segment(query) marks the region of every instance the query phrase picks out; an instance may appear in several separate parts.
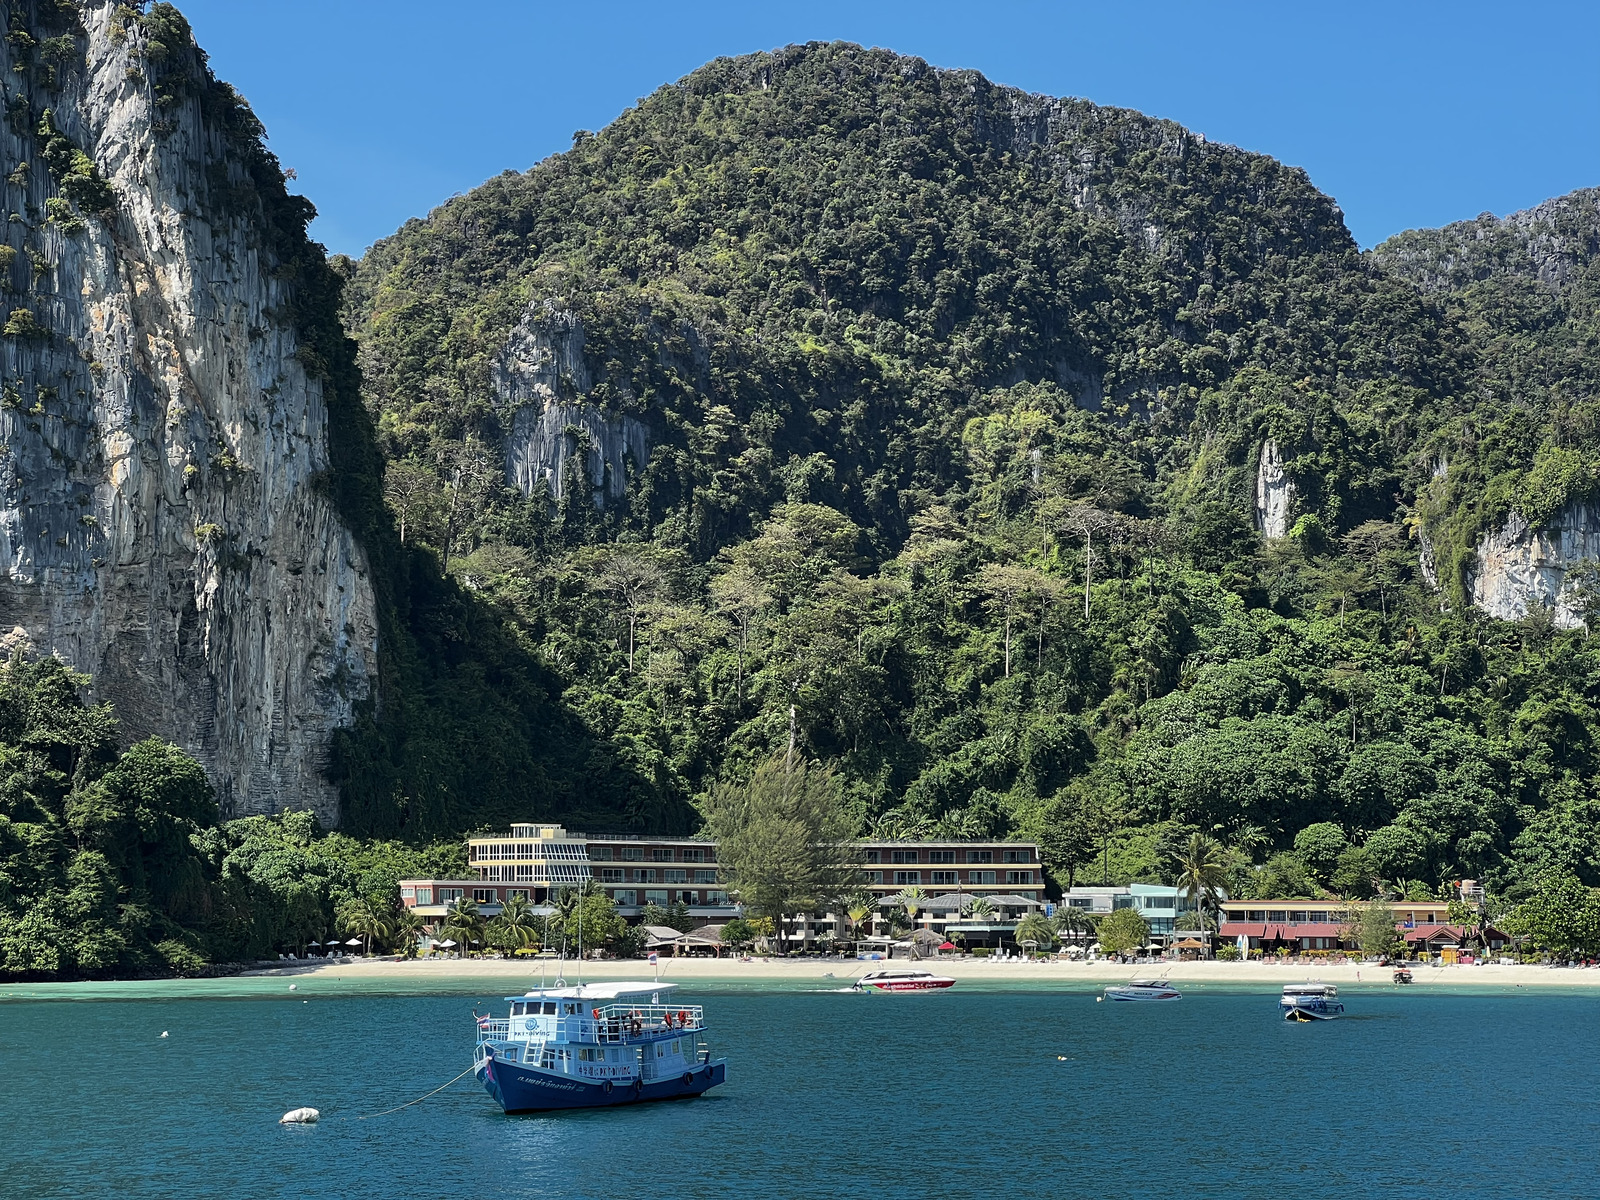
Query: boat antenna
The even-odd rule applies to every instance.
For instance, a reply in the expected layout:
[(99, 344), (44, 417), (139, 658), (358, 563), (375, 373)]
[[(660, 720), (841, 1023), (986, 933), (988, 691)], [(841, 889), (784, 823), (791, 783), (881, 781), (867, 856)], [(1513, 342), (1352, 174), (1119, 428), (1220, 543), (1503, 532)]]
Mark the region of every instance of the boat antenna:
[(583, 954), (582, 931), (584, 899), (584, 885), (580, 882), (578, 889), (578, 928), (577, 932), (578, 944), (578, 963), (577, 970), (578, 986), (581, 991), (582, 984), (582, 968)]

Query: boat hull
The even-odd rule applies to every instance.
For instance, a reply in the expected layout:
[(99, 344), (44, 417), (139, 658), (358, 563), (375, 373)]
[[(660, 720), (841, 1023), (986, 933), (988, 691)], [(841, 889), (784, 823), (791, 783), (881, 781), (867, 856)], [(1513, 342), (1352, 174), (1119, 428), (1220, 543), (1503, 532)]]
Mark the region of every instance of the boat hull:
[(864, 987), (879, 991), (896, 992), (946, 989), (952, 986), (955, 981), (951, 978), (932, 981), (876, 983), (865, 983)]
[(681, 1075), (654, 1081), (592, 1081), (490, 1058), (481, 1064), (478, 1074), (486, 1090), (507, 1113), (517, 1113), (614, 1106), (695, 1097), (725, 1081), (726, 1060), (701, 1063)]
[(1107, 989), (1105, 993), (1106, 998), (1113, 1001), (1126, 1002), (1169, 1002), (1181, 1000), (1181, 994), (1174, 991), (1158, 994), (1134, 994), (1122, 993), (1115, 989)]
[(1336, 1019), (1343, 1016), (1344, 1008), (1342, 1004), (1332, 1004), (1313, 1007), (1298, 1005), (1284, 1007), (1284, 1019), (1293, 1022), (1324, 1021)]

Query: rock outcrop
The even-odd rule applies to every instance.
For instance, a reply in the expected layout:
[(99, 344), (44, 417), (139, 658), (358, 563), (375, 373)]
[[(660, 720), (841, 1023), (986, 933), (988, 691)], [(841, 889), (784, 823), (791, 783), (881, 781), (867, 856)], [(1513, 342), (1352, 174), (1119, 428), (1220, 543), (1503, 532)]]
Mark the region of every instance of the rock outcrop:
[(1294, 485), (1284, 468), (1280, 452), (1275, 440), (1268, 439), (1263, 442), (1259, 455), (1255, 494), (1255, 512), (1257, 528), (1264, 538), (1272, 539), (1286, 536), (1290, 526), (1290, 517), (1294, 495)]
[[(366, 559), (318, 479), (330, 468), (324, 383), (295, 322), (298, 300), (238, 146), (239, 126), (259, 130), (231, 92), (211, 81), (175, 13), (160, 27), (109, 0), (80, 4), (81, 25), (0, 43), (10, 121), (0, 132), (9, 212), (5, 336), (0, 338), (0, 628), (19, 627), (38, 652), (55, 653), (94, 678), (95, 698), (113, 702), (128, 738), (156, 734), (184, 746), (206, 765), (228, 816), (309, 807), (329, 824), (339, 820), (338, 795), (324, 776), (332, 733), (350, 722), (376, 676), (377, 624)], [(100, 209), (86, 197), (108, 184), (110, 204)], [(36, 45), (56, 46), (52, 61)]]
[(535, 304), (512, 330), (504, 349), (493, 365), (491, 376), (497, 406), (506, 414), (505, 467), (507, 481), (529, 496), (541, 493), (561, 500), (569, 481), (568, 461), (580, 454), (580, 478), (590, 490), (595, 508), (600, 509), (626, 495), (629, 458), (637, 470), (648, 458), (650, 440), (647, 425), (630, 415), (607, 413), (584, 399), (593, 386), (583, 355), (584, 333), (582, 322), (574, 315), (548, 304)]
[(1585, 624), (1585, 603), (1574, 574), (1579, 567), (1600, 561), (1600, 508), (1586, 504), (1570, 504), (1546, 527), (1535, 531), (1514, 511), (1501, 527), (1481, 536), (1467, 584), (1473, 605), (1499, 619), (1517, 620), (1540, 606), (1552, 608), (1557, 627), (1574, 629)]

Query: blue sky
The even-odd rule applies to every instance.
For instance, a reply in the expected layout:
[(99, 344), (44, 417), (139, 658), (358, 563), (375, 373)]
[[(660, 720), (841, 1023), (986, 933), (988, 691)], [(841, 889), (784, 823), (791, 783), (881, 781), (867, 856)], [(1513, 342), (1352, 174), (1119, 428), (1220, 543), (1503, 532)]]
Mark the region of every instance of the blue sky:
[(1519, 209), (1600, 179), (1600, 4), (1592, 3), (1259, 3), (868, 3), (580, 3), (406, 0), (178, 0), (218, 73), (244, 93), (268, 128), (271, 145), (321, 212), (312, 232), (332, 250), (356, 255), (401, 224), (503, 169), (523, 169), (569, 146), (574, 129), (599, 129), (646, 94), (713, 58), (810, 40), (846, 39), (921, 56), (937, 66), (975, 68), (996, 82), (1140, 110), (1306, 169), (1317, 185), (1337, 199), (1359, 243), (1367, 247), (1400, 230)]

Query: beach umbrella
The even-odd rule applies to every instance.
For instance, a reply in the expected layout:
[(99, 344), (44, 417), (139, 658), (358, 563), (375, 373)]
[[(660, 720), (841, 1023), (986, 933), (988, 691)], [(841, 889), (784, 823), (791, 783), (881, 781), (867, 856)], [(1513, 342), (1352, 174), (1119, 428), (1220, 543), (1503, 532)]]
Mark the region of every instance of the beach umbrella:
[(436, 944), (439, 946), (446, 948), (456, 947), (457, 943), (451, 939), (447, 939)]
[(956, 945), (952, 942), (947, 940), (938, 947), (941, 951), (953, 950), (957, 949)]
[(361, 941), (357, 938), (352, 938), (347, 941), (344, 944), (348, 946), (361, 946)]

